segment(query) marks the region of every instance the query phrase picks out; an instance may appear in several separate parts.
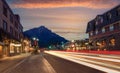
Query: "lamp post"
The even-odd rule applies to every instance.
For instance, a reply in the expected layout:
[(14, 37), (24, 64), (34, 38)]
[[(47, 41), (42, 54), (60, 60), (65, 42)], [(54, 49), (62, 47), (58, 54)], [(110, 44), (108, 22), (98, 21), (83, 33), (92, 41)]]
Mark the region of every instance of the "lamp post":
[(39, 39), (34, 37), (33, 40), (33, 45), (35, 49), (34, 53), (36, 54), (39, 46), (38, 47), (38, 43)]

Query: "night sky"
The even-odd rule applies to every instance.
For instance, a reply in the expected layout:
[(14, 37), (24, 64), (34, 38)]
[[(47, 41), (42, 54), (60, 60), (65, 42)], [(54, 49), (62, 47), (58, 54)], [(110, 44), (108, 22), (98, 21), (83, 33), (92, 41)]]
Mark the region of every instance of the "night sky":
[(90, 20), (94, 19), (97, 15), (102, 14), (107, 11), (120, 4), (120, 0), (6, 0), (9, 5), (12, 9), (15, 14), (19, 14), (21, 18), (21, 24), (23, 25), (24, 29), (24, 31), (32, 28), (41, 26), (41, 25), (46, 27), (52, 30), (53, 31), (69, 40), (75, 39), (73, 40), (82, 39), (88, 37), (85, 33), (87, 24)]

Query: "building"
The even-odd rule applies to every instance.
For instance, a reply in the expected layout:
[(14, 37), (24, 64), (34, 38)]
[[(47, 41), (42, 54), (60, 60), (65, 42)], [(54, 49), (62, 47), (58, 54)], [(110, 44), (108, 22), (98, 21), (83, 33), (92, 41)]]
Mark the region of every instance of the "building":
[(86, 33), (90, 34), (89, 35), (89, 41), (91, 44), (91, 50), (120, 50), (120, 5), (119, 5), (114, 8), (100, 15), (97, 15), (95, 19), (94, 19), (89, 22), (88, 23)]
[(20, 22), (20, 18), (19, 15), (14, 14), (8, 5), (5, 0), (0, 0), (0, 56), (8, 56), (20, 53), (21, 51), (21, 44), (23, 36), (23, 27)]
[(88, 43), (89, 45), (89, 40), (88, 39), (85, 39), (81, 40), (73, 40), (66, 43), (65, 43), (64, 47), (65, 46), (64, 50), (71, 51), (82, 51), (89, 50)]

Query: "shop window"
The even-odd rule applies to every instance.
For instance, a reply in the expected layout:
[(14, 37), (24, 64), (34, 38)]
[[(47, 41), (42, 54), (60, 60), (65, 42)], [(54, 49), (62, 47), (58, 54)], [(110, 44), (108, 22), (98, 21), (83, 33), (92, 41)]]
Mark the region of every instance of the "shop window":
[(102, 41), (102, 45), (105, 46), (106, 46), (106, 41), (104, 41), (106, 40)]
[(113, 39), (110, 39), (110, 45), (115, 46), (115, 40), (116, 42), (115, 38), (111, 38)]
[(100, 42), (96, 42), (96, 46), (101, 46), (101, 43)]

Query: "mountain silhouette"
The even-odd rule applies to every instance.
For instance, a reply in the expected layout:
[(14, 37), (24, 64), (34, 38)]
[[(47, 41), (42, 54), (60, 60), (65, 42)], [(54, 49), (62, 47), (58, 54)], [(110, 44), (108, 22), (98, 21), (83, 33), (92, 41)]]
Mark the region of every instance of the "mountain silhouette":
[(59, 45), (63, 42), (64, 43), (68, 41), (64, 38), (58, 35), (50, 30), (44, 26), (39, 26), (41, 27), (31, 29), (24, 32), (24, 35), (31, 39), (31, 41), (33, 37), (34, 39), (34, 37), (39, 39), (38, 43), (39, 41), (39, 47), (47, 47), (51, 45)]

